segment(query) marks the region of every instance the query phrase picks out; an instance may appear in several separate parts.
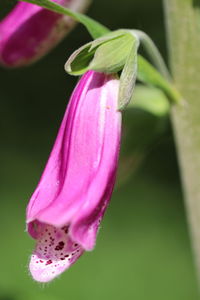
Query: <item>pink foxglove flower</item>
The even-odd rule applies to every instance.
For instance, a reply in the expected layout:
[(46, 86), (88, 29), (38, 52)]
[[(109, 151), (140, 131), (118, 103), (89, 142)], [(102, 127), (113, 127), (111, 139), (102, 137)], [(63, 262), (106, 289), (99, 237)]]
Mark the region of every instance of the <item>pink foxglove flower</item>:
[[(0, 64), (9, 67), (14, 67), (23, 66), (31, 63), (42, 57), (44, 55), (58, 43), (73, 27), (75, 23), (70, 17), (55, 13), (35, 5), (29, 3), (19, 2), (14, 8), (0, 23)], [(55, 1), (56, 2), (75, 11), (81, 12), (84, 11), (88, 4), (88, 0), (61, 0)]]
[(52, 151), (40, 181), (29, 203), (27, 210), (28, 233), (36, 240), (36, 247), (30, 260), (30, 270), (33, 277), (36, 281), (47, 282), (57, 276), (73, 264), (84, 251), (92, 250), (95, 244), (97, 233), (100, 223), (110, 199), (115, 181), (119, 150), (121, 127), (121, 114), (117, 109), (119, 80), (112, 75), (89, 71), (80, 80), (72, 95)]

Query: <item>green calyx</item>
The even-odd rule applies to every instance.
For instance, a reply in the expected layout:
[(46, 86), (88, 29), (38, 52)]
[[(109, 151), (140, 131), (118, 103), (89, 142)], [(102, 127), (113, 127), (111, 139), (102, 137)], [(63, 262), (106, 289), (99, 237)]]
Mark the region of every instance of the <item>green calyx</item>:
[[(156, 87), (163, 91), (170, 101), (176, 103), (181, 102), (181, 97), (170, 81), (170, 76), (163, 60), (158, 50), (151, 39), (145, 34), (140, 31), (123, 29), (112, 32), (110, 32), (84, 45), (74, 52), (66, 62), (65, 67), (66, 72), (72, 75), (79, 76), (90, 70), (107, 73), (116, 73), (120, 72), (120, 84), (118, 98), (118, 110), (124, 110), (131, 100), (134, 91), (136, 80), (137, 79), (148, 85)], [(156, 68), (138, 54), (138, 50), (140, 43), (140, 41), (147, 51)]]
[(84, 74), (87, 70), (93, 70), (98, 72), (113, 73), (117, 73), (122, 69), (131, 50), (134, 42), (134, 39), (132, 35), (122, 30), (118, 30), (107, 34), (102, 37), (88, 43), (83, 46), (77, 50), (72, 54), (68, 60), (65, 65), (65, 70), (71, 75), (80, 75)]

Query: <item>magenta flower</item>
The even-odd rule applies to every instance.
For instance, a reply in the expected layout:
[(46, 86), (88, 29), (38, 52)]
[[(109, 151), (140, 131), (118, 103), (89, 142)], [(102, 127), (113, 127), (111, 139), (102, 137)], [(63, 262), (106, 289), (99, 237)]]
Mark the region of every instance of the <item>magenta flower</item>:
[[(44, 55), (58, 43), (73, 27), (75, 23), (70, 17), (59, 14), (53, 12), (32, 4), (20, 2), (15, 7), (0, 23), (0, 64), (9, 67), (14, 67), (23, 66), (31, 63), (42, 57)], [(58, 1), (54, 1), (69, 8), (75, 11), (83, 11), (88, 4), (88, 0), (62, 0)]]
[(27, 210), (28, 233), (37, 241), (36, 247), (30, 262), (30, 270), (34, 279), (43, 282), (51, 280), (72, 265), (85, 250), (92, 250), (95, 244), (98, 228), (111, 196), (115, 180), (118, 160), (121, 128), (121, 113), (117, 111), (117, 105), (119, 81), (115, 76), (89, 71), (80, 80), (72, 95), (52, 151), (40, 181), (29, 203)]

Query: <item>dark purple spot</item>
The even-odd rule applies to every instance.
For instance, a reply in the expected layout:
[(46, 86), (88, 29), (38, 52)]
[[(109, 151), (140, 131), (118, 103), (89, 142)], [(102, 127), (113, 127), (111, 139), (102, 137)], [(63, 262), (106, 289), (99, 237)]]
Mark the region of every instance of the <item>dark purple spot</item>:
[(52, 260), (48, 260), (46, 263), (46, 265), (48, 265), (52, 263)]
[(66, 244), (62, 241), (60, 242), (59, 242), (57, 246), (55, 248), (56, 251), (61, 250), (64, 248), (64, 244)]
[(68, 226), (65, 226), (61, 228), (67, 235), (68, 232)]

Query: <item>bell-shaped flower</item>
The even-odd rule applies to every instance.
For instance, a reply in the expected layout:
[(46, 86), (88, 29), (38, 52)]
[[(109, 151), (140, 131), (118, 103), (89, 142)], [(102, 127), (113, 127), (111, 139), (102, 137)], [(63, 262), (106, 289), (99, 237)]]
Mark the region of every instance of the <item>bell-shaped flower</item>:
[(53, 279), (73, 264), (84, 251), (92, 250), (95, 244), (98, 229), (106, 208), (110, 200), (115, 180), (118, 161), (121, 131), (121, 114), (117, 109), (119, 81), (114, 75), (109, 75), (88, 70), (79, 81), (72, 95), (65, 114), (52, 151), (40, 181), (29, 203), (27, 210), (27, 220), (28, 232), (36, 241), (36, 247), (30, 260), (30, 272), (35, 280), (45, 282)]
[[(48, 10), (33, 4), (23, 2), (19, 2), (9, 14), (4, 19), (0, 21), (0, 64), (1, 64), (7, 67), (17, 67), (27, 65), (37, 60), (47, 53), (51, 49), (74, 27), (75, 21), (71, 18)], [(88, 0), (62, 0), (58, 1), (60, 5), (67, 7), (75, 11), (80, 12), (84, 11), (88, 5)]]

